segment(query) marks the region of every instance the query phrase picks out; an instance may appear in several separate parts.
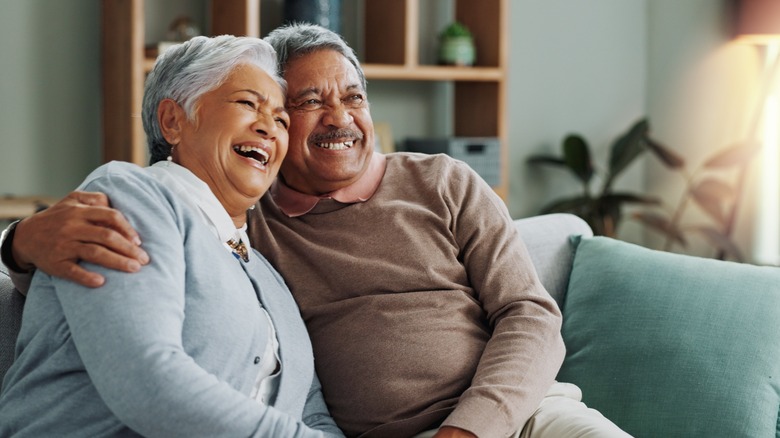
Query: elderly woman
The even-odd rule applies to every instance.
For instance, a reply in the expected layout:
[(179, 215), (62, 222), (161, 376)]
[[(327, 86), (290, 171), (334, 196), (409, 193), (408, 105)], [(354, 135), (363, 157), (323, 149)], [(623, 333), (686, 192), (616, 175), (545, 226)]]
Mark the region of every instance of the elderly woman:
[(106, 276), (105, 287), (96, 291), (37, 272), (27, 299), (15, 362), (5, 378), (0, 399), (0, 436), (257, 436), (274, 437), (343, 436), (327, 412), (314, 370), (310, 343), (298, 309), (281, 278), (260, 254), (246, 248), (246, 210), (252, 207), (274, 180), (287, 150), (287, 115), (284, 108), (283, 80), (278, 77), (274, 50), (260, 39), (223, 36), (212, 38), (199, 37), (166, 51), (156, 63), (146, 83), (143, 118), (153, 165), (147, 168), (116, 162), (101, 166), (85, 180), (82, 189), (104, 192), (138, 230), (152, 261), (135, 275), (89, 266)]

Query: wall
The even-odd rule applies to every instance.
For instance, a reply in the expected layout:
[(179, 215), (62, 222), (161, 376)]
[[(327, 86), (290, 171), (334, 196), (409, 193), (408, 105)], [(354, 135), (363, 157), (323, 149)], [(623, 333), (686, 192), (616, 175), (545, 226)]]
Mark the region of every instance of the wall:
[(99, 163), (100, 117), (99, 2), (92, 0), (51, 1), (47, 0), (0, 0), (0, 116), (0, 194), (28, 195), (33, 194), (63, 195), (73, 188)]
[[(726, 0), (648, 0), (648, 48), (647, 112), (653, 123), (653, 135), (685, 158), (689, 174), (716, 151), (743, 141), (748, 137), (750, 124), (755, 114), (758, 81), (761, 64), (760, 54), (755, 47), (734, 42), (733, 29), (735, 13), (733, 3)], [(675, 206), (683, 194), (683, 177), (669, 171), (654, 160), (647, 160), (646, 184), (649, 191), (662, 197), (670, 209)], [(744, 192), (747, 197), (737, 219), (735, 237), (745, 256), (749, 257), (752, 251), (752, 234), (756, 187), (755, 172), (751, 171)], [(715, 254), (709, 242), (700, 235), (688, 232), (689, 242), (685, 252), (709, 257)], [(697, 205), (691, 204), (685, 210), (682, 223), (688, 227), (712, 223)], [(653, 247), (662, 247), (663, 243), (658, 234), (648, 233), (646, 244)], [(734, 172), (723, 172), (714, 175), (730, 183), (736, 176)]]
[[(530, 167), (524, 162), (531, 153), (561, 154), (561, 141), (568, 133), (577, 133), (583, 136), (595, 151), (595, 162), (603, 167), (608, 149), (614, 139), (645, 114), (646, 97), (647, 45), (646, 0), (592, 0), (585, 2), (566, 0), (516, 0), (511, 2), (510, 19), (510, 78), (508, 99), (511, 183), (509, 204), (512, 215), (517, 217), (535, 214), (550, 199), (579, 193), (582, 187), (572, 176), (559, 169)], [(643, 168), (635, 164), (616, 182), (620, 187), (633, 188), (641, 185)]]
[[(580, 190), (575, 179), (556, 169), (529, 168), (524, 162), (531, 153), (559, 152), (562, 138), (573, 131), (582, 134), (596, 150), (596, 163), (603, 163), (610, 142), (640, 116), (649, 116), (655, 137), (679, 148), (693, 163), (711, 149), (743, 137), (758, 62), (755, 50), (730, 43), (728, 0), (510, 0), (510, 79), (508, 89), (511, 185), (508, 203), (513, 217), (534, 215), (547, 199)], [(89, 0), (0, 0), (0, 128), (0, 194), (42, 194), (60, 196), (72, 189), (100, 160), (100, 2)], [(444, 84), (416, 83), (404, 84), (375, 81), (369, 85), (375, 120), (393, 122), (397, 141), (411, 132), (435, 136), (451, 130), (447, 115), (436, 107), (451, 102), (450, 91)], [(680, 189), (666, 171), (648, 158), (631, 168), (617, 183), (628, 190), (646, 185), (652, 191), (672, 200)], [(170, 0), (163, 9), (154, 5), (158, 29), (173, 18), (172, 11), (182, 6), (202, 12), (205, 0)], [(263, 24), (278, 18), (281, 0), (264, 0)], [(739, 239), (749, 245), (751, 217), (740, 219)], [(630, 240), (644, 240), (640, 227), (628, 223), (622, 235)], [(452, 13), (438, 3), (426, 2), (426, 14), (435, 16)], [(432, 36), (439, 27), (437, 23), (426, 31)], [(431, 47), (421, 47), (421, 53), (431, 55)], [(206, 21), (201, 14), (195, 20)]]

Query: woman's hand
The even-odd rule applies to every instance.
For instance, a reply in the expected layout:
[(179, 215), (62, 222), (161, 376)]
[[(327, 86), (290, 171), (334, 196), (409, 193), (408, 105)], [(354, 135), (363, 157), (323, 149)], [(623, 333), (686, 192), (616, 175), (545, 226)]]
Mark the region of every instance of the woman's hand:
[(112, 269), (128, 272), (136, 272), (149, 261), (148, 255), (141, 249), (139, 236), (119, 211), (110, 208), (107, 196), (101, 193), (81, 192), (75, 191), (45, 210), (25, 219), (18, 224), (12, 244), (12, 254), (18, 266), (27, 269), (37, 268), (51, 275), (67, 279), (88, 287), (99, 287), (106, 281), (101, 275), (84, 269), (77, 263), (82, 260)]

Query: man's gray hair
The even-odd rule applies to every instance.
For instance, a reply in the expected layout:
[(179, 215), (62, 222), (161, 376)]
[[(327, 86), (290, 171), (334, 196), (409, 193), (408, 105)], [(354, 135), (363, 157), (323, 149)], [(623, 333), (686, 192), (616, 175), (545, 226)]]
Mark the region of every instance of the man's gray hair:
[(320, 26), (306, 23), (292, 23), (278, 28), (272, 31), (265, 37), (265, 41), (269, 42), (277, 52), (279, 61), (280, 74), (284, 76), (288, 62), (300, 56), (320, 50), (333, 50), (343, 55), (355, 68), (359, 76), (363, 89), (366, 90), (366, 77), (354, 52), (339, 34)]
[(279, 74), (275, 52), (270, 44), (258, 38), (223, 35), (215, 37), (207, 37), (199, 36), (183, 43), (170, 47), (159, 56), (147, 78), (144, 93), (142, 111), (142, 119), (150, 154), (150, 164), (167, 159), (172, 147), (164, 138), (159, 124), (157, 110), (161, 101), (167, 98), (174, 100), (182, 107), (190, 120), (195, 121), (198, 100), (204, 94), (221, 86), (232, 71), (241, 64), (253, 64), (260, 68), (276, 81), (285, 90), (286, 84)]

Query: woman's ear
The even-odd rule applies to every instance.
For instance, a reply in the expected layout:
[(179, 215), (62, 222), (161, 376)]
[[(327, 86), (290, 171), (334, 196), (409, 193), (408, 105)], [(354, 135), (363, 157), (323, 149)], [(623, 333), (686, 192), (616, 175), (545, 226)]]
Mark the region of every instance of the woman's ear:
[(158, 106), (158, 120), (161, 130), (163, 136), (168, 143), (172, 145), (176, 145), (180, 143), (182, 130), (187, 120), (186, 114), (181, 106), (172, 99), (166, 98), (161, 101)]

